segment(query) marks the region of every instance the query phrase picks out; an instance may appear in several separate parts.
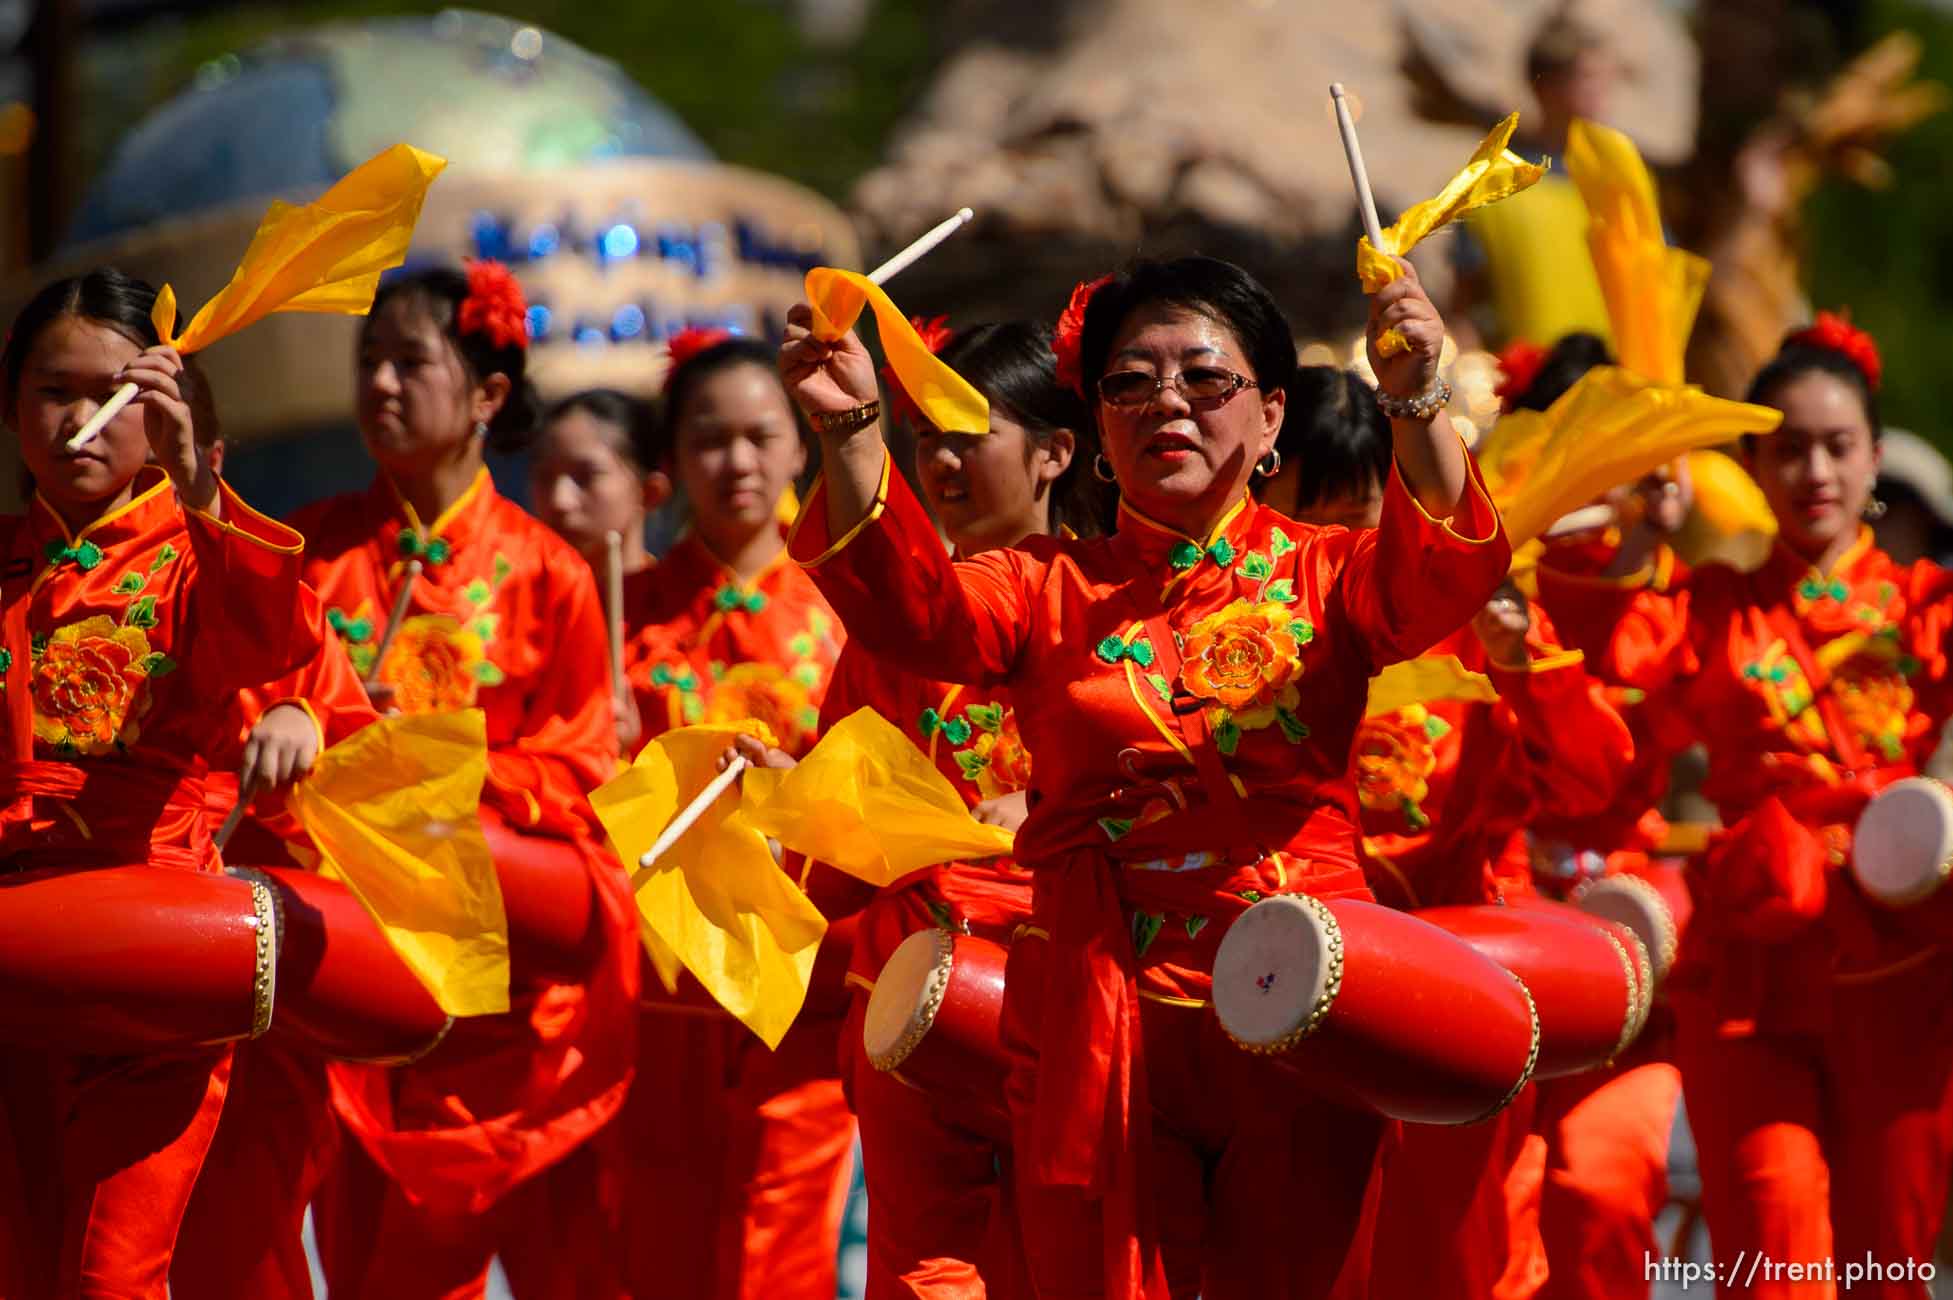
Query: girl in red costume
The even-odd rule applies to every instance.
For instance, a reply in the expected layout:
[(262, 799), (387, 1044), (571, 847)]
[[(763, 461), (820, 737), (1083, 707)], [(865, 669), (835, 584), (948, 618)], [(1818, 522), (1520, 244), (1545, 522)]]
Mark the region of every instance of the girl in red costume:
[[(1780, 432), (1753, 441), (1747, 462), (1780, 524), (1778, 547), (1753, 574), (1713, 565), (1685, 574), (1662, 554), (1624, 548), (1604, 573), (1586, 579), (1543, 564), (1541, 593), (1605, 654), (1604, 669), (1692, 728), (1710, 749), (1705, 791), (1729, 828), (1691, 870), (1696, 913), (1670, 984), (1685, 1095), (1702, 1171), (1705, 1209), (1718, 1261), (1752, 1260), (1894, 1266), (1910, 1276), (1860, 1281), (1852, 1294), (1922, 1298), (1928, 1291), (1915, 1266), (1930, 1259), (1947, 1191), (1953, 1043), (1940, 1029), (1953, 1011), (1953, 961), (1858, 892), (1845, 872), (1854, 821), (1873, 792), (1920, 769), (1948, 715), (1946, 641), (1953, 584), (1930, 562), (1902, 568), (1877, 549), (1862, 522), (1878, 462), (1877, 355), (1868, 337), (1832, 317), (1791, 338), (1753, 384), (1750, 399), (1785, 412)], [(1720, 1282), (1719, 1295), (1797, 1297), (1837, 1295), (1834, 1281), (1795, 1280), (1767, 1271)]]
[[(54, 874), (141, 865), (204, 873), (221, 870), (204, 815), (203, 757), (221, 748), (225, 712), (210, 705), (311, 661), (323, 640), (317, 605), (299, 584), (301, 536), (255, 513), (218, 480), (195, 443), (176, 351), (158, 344), (150, 316), (156, 292), (119, 272), (102, 270), (45, 287), (20, 313), (0, 357), (1, 399), (36, 489), (27, 514), (0, 522), (0, 683), (5, 706), (4, 812), (0, 812), (0, 911), (46, 935), (47, 952), (58, 955), (68, 923), (28, 913)], [(89, 1032), (100, 1008), (77, 1006), (70, 1017), (73, 1039), (52, 1052), (7, 1048), (0, 1072), (29, 1218), (5, 1225), (20, 1273), (10, 1294), (62, 1297), (164, 1297), (173, 1243), (224, 1101), (233, 1051), (225, 1045), (141, 1055), (107, 1054)], [(101, 402), (127, 381), (139, 396), (79, 451), (66, 445)], [(53, 1011), (59, 990), (8, 989), (9, 1005)], [(272, 731), (311, 730), (302, 711), (279, 709)], [(258, 983), (258, 1027), (270, 1020), (270, 985)], [(149, 970), (131, 978), (131, 1000), (162, 975)], [(139, 927), (143, 918), (103, 916), (94, 925)], [(276, 958), (261, 941), (259, 965)]]
[[(929, 867), (879, 891), (858, 920), (851, 967), (852, 1009), (841, 1043), (843, 1070), (860, 1125), (869, 1214), (866, 1294), (872, 1300), (1028, 1294), (1009, 1195), (1009, 1152), (999, 1128), (872, 1066), (862, 1048), (862, 1026), (868, 995), (890, 954), (908, 935), (938, 925), (1006, 945), (1031, 914), (1030, 874), (1007, 859)], [(952, 333), (940, 322), (919, 325), (926, 343), (991, 402), (990, 433), (980, 437), (940, 432), (906, 398), (892, 372), (883, 376), (916, 439), (916, 479), (956, 554), (965, 558), (1036, 536), (1097, 534), (1089, 467), (1095, 448), (1085, 409), (1076, 394), (1057, 383), (1049, 327), (1023, 323), (972, 326)], [(980, 821), (1016, 829), (1024, 819), (1031, 761), (1007, 694), (888, 669), (856, 644), (844, 651), (823, 707), (824, 728), (870, 706), (905, 732), (957, 789)]]
[[(624, 1114), (605, 1137), (621, 1181), (622, 1257), (634, 1293), (740, 1300), (828, 1300), (835, 1292), (836, 1255), (855, 1135), (835, 1061), (846, 1000), (840, 980), (846, 945), (834, 944), (802, 1016), (773, 1053), (687, 980), (674, 998), (650, 979), (640, 1029), (642, 1064)], [(690, 507), (690, 529), (656, 566), (626, 579), (627, 666), (646, 739), (690, 723), (760, 719), (789, 756), (804, 752), (817, 735), (821, 702), (842, 645), (839, 624), (812, 583), (788, 559), (777, 505), (807, 464), (800, 423), (772, 368), (770, 346), (720, 333), (692, 331), (671, 339), (672, 366), (664, 396), (667, 439), (647, 464), (668, 469)]]
[[(410, 1067), (331, 1066), (334, 1109), (351, 1136), (314, 1209), (329, 1287), (359, 1296), (480, 1296), (490, 1258), (500, 1249), (519, 1295), (545, 1295), (572, 1284), (576, 1268), (600, 1262), (567, 1258), (567, 1246), (525, 1248), (551, 1231), (523, 1201), (539, 1173), (569, 1156), (618, 1111), (635, 1062), (636, 938), (621, 871), (605, 850), (585, 794), (614, 773), (617, 755), (601, 609), (588, 564), (550, 531), (496, 492), (483, 462), (484, 447), (520, 446), (534, 429), (534, 399), (524, 377), (527, 338), (520, 289), (498, 263), (473, 263), (466, 274), (444, 269), (405, 275), (384, 284), (362, 331), (357, 372), (358, 423), (379, 470), (371, 489), (310, 506), (294, 520), (311, 542), (305, 572), (377, 706), (406, 713), (481, 707), (486, 715), (489, 772), (481, 809), (511, 928), (512, 1012), (462, 1021), (434, 1052)], [(408, 594), (400, 628), (387, 627), (404, 583)]]
[(1352, 1249), (1382, 1121), (1286, 1090), (1224, 1037), (1206, 1006), (1218, 936), (1260, 895), (1285, 892), (1364, 896), (1347, 759), (1368, 679), (1383, 664), (1418, 653), (1468, 619), (1503, 577), (1510, 553), (1469, 457), (1441, 412), (1435, 364), (1443, 327), (1411, 272), (1373, 299), (1371, 339), (1399, 326), (1411, 346), (1377, 363), (1392, 408), (1395, 463), (1377, 532), (1310, 528), (1247, 500), (1251, 475), (1269, 475), (1295, 361), (1291, 330), (1266, 292), (1236, 266), (1194, 258), (1139, 265), (1078, 295), (1064, 373), (1090, 401), (1106, 452), (1093, 468), (1122, 490), (1117, 535), (1103, 540), (1038, 539), (952, 564), (888, 455), (879, 430), (874, 366), (856, 336), (816, 340), (808, 307), (791, 312), (781, 370), (823, 438), (824, 471), (791, 543), (855, 636), (880, 658), (913, 672), (1008, 690), (1035, 765), (1018, 858), (1034, 872), (1034, 924), (1012, 947), (1004, 1016), (1015, 1065), (1009, 1101), (1026, 1252), (1040, 1296), (1326, 1296)]

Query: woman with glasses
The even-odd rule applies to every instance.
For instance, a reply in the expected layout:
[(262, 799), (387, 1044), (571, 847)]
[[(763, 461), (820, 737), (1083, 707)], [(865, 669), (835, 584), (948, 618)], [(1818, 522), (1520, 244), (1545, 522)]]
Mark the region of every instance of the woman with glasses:
[[(1436, 361), (1444, 327), (1411, 271), (1373, 298), (1368, 329), (1396, 455), (1378, 530), (1308, 527), (1248, 500), (1251, 476), (1269, 475), (1296, 358), (1289, 327), (1267, 292), (1240, 268), (1204, 257), (1140, 263), (1076, 296), (1058, 335), (1068, 380), (1089, 402), (1104, 449), (1092, 468), (1122, 493), (1116, 533), (1105, 539), (1026, 538), (1021, 544), (952, 563), (882, 442), (873, 362), (855, 335), (817, 340), (805, 306), (790, 314), (781, 372), (822, 439), (825, 468), (789, 542), (848, 627), (879, 658), (930, 677), (1008, 688), (1035, 764), (1017, 857), (1034, 872), (1033, 923), (1011, 949), (1003, 1032), (1014, 1057), (1010, 1093), (1024, 1241), (1039, 1296), (1327, 1296), (1356, 1240), (1365, 1184), (1384, 1120), (1305, 1097), (1227, 1040), (1206, 1006), (1219, 936), (1255, 899), (1279, 893), (1364, 897), (1347, 763), (1369, 676), (1464, 625), (1504, 578), (1510, 554), (1494, 510), (1445, 414)], [(1394, 329), (1409, 346), (1384, 357), (1377, 341)]]

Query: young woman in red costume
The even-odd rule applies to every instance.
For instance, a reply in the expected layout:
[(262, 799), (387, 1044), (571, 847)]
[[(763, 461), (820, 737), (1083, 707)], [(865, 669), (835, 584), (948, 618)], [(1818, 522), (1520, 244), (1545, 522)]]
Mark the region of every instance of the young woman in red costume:
[[(1009, 1189), (1010, 1153), (1000, 1127), (871, 1065), (862, 1046), (867, 998), (891, 953), (909, 935), (938, 925), (1007, 945), (1031, 912), (1030, 874), (1006, 858), (929, 867), (877, 892), (858, 920), (848, 981), (854, 993), (841, 1044), (843, 1071), (860, 1127), (869, 1212), (866, 1295), (874, 1299), (1028, 1295)], [(952, 332), (941, 321), (917, 324), (931, 348), (990, 401), (990, 432), (982, 437), (938, 431), (905, 395), (892, 371), (883, 377), (916, 440), (916, 480), (956, 555), (965, 558), (1040, 535), (1096, 535), (1099, 520), (1089, 468), (1096, 445), (1082, 401), (1057, 381), (1049, 327), (1027, 323), (977, 325)], [(964, 686), (891, 669), (854, 644), (844, 651), (823, 705), (823, 728), (871, 706), (928, 754), (981, 821), (1016, 829), (1027, 814), (1026, 791), (1031, 765), (1008, 694), (998, 689)]]
[[(272, 919), (253, 888), (235, 881), (236, 931), (246, 937), (236, 993), (242, 1019), (228, 1034), (188, 1025), (197, 1010), (167, 992), (198, 977), (200, 938), (166, 926), (164, 947), (182, 941), (184, 969), (127, 971), (125, 1014), (105, 994), (118, 955), (154, 950), (153, 917), (222, 904), (207, 876), (222, 870), (204, 815), (204, 756), (220, 750), (225, 713), (211, 705), (315, 659), (324, 638), (317, 604), (300, 586), (300, 535), (255, 513), (217, 479), (195, 442), (177, 352), (159, 344), (150, 318), (155, 290), (110, 269), (48, 285), (19, 314), (0, 357), (0, 399), (36, 488), (27, 514), (0, 522), (0, 686), (8, 751), (0, 770), (0, 901), (11, 973), (7, 1042), (0, 1077), (28, 1218), (7, 1223), (22, 1296), (164, 1297), (173, 1242), (225, 1099), (233, 1049), (195, 1043), (262, 1032), (271, 1015)], [(60, 975), (35, 980), (36, 962), (59, 971), (75, 915), (108, 897), (118, 911), (90, 923), (127, 936), (91, 962), (93, 992), (64, 1008)], [(138, 397), (78, 451), (66, 444), (123, 382), (136, 384)], [(137, 1053), (118, 1045), (120, 1013), (162, 1045), (185, 1020), (173, 1049)], [(269, 729), (287, 736), (312, 729), (300, 710), (276, 709)]]
[[(838, 1040), (846, 1003), (841, 981), (846, 945), (834, 943), (801, 1018), (773, 1052), (686, 979), (675, 997), (646, 975), (638, 1079), (623, 1114), (604, 1139), (615, 1163), (624, 1213), (621, 1242), (626, 1277), (637, 1295), (826, 1300), (834, 1294), (839, 1233), (852, 1163), (854, 1128), (837, 1071)], [(822, 596), (789, 559), (777, 505), (807, 464), (801, 424), (773, 369), (771, 346), (717, 332), (693, 331), (675, 337), (664, 400), (665, 446), (646, 463), (669, 472), (690, 505), (689, 529), (656, 566), (626, 579), (627, 668), (646, 739), (689, 723), (761, 720), (788, 756), (803, 753), (817, 735), (822, 698), (841, 649), (841, 630)]]
[[(480, 707), (486, 714), (489, 768), (481, 812), (511, 928), (512, 1011), (460, 1022), (433, 1053), (405, 1067), (331, 1066), (334, 1108), (350, 1137), (314, 1208), (328, 1286), (354, 1295), (479, 1296), (491, 1256), (501, 1251), (519, 1295), (545, 1295), (568, 1284), (580, 1265), (524, 1201), (542, 1171), (566, 1159), (618, 1111), (632, 1074), (638, 965), (634, 921), (618, 864), (606, 851), (585, 794), (614, 774), (618, 754), (600, 601), (587, 563), (555, 534), (496, 492), (483, 462), (484, 447), (520, 446), (534, 430), (534, 400), (524, 376), (527, 338), (520, 290), (504, 267), (476, 262), (464, 273), (442, 269), (403, 275), (383, 285), (361, 333), (356, 386), (359, 427), (380, 470), (371, 488), (310, 506), (293, 521), (309, 538), (306, 574), (377, 707), (408, 713)], [(387, 627), (405, 585), (402, 625)]]
[[(1631, 751), (1627, 730), (1583, 669), (1579, 653), (1561, 651), (1542, 615), (1509, 585), (1428, 654), (1455, 658), (1463, 670), (1488, 677), (1500, 698), (1416, 700), (1364, 719), (1357, 729), (1352, 760), (1360, 811), (1364, 864), (1378, 901), (1400, 908), (1518, 902), (1533, 895), (1527, 865), (1506, 866), (1506, 844), (1544, 808), (1575, 818), (1604, 811)], [(1530, 1134), (1538, 1095), (1547, 1085), (1533, 1085), (1497, 1118), (1458, 1128), (1406, 1124), (1379, 1156), (1380, 1211), (1371, 1265), (1356, 1293), (1511, 1300), (1536, 1294), (1547, 1270), (1538, 1231), (1542, 1143)], [(1305, 366), (1293, 388), (1295, 442), (1272, 489), (1288, 492), (1298, 519), (1376, 528), (1391, 454), (1390, 433), (1367, 384), (1351, 372)]]
[[(1953, 1043), (1941, 1030), (1953, 1008), (1953, 964), (1936, 945), (1860, 893), (1845, 872), (1856, 815), (1884, 784), (1919, 772), (1948, 716), (1946, 642), (1953, 587), (1936, 565), (1898, 566), (1876, 548), (1862, 522), (1878, 463), (1877, 352), (1864, 334), (1830, 316), (1790, 339), (1753, 382), (1750, 399), (1784, 411), (1782, 429), (1748, 447), (1748, 466), (1779, 521), (1778, 547), (1753, 574), (1712, 565), (1686, 574), (1660, 553), (1624, 548), (1600, 576), (1584, 578), (1544, 564), (1540, 586), (1562, 622), (1594, 637), (1606, 672), (1641, 689), (1709, 746), (1708, 795), (1728, 828), (1690, 870), (1696, 912), (1670, 983), (1684, 1091), (1703, 1176), (1704, 1204), (1717, 1259), (1730, 1268), (1739, 1259), (1898, 1268), (1904, 1275), (1859, 1282), (1852, 1294), (1921, 1298), (1928, 1290), (1916, 1267), (1930, 1258), (1947, 1191)], [(1826, 1296), (1838, 1293), (1833, 1281), (1796, 1280), (1768, 1271), (1722, 1283), (1719, 1295)]]
[(1468, 619), (1503, 577), (1510, 553), (1469, 457), (1441, 412), (1435, 365), (1443, 327), (1411, 272), (1373, 298), (1371, 337), (1398, 326), (1410, 348), (1376, 362), (1393, 409), (1394, 466), (1377, 532), (1310, 528), (1248, 501), (1250, 476), (1279, 470), (1271, 455), (1296, 363), (1291, 331), (1265, 290), (1229, 263), (1193, 258), (1139, 265), (1076, 296), (1083, 320), (1066, 374), (1090, 400), (1105, 450), (1093, 467), (1123, 493), (1116, 536), (1099, 541), (1042, 538), (952, 564), (906, 483), (893, 473), (879, 429), (874, 366), (857, 337), (817, 341), (805, 306), (791, 312), (781, 371), (822, 436), (825, 474), (802, 513), (791, 547), (869, 650), (903, 669), (1009, 691), (1035, 768), (1017, 855), (1034, 873), (1034, 925), (1012, 946), (1005, 1004), (1020, 1218), (1038, 1295), (1326, 1296), (1351, 1251), (1382, 1120), (1298, 1096), (1226, 1039), (1206, 1006), (1218, 936), (1260, 895), (1287, 892), (1365, 896), (1347, 761), (1368, 678), (1384, 664), (1418, 653)]

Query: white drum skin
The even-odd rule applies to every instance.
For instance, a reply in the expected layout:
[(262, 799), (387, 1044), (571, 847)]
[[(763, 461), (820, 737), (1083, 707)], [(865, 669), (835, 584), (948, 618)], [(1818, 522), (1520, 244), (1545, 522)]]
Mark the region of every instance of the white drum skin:
[(1861, 890), (1874, 901), (1891, 908), (1913, 907), (1939, 891), (1953, 869), (1953, 793), (1932, 778), (1912, 777), (1893, 783), (1872, 799), (1859, 818), (1854, 832), (1851, 871)]

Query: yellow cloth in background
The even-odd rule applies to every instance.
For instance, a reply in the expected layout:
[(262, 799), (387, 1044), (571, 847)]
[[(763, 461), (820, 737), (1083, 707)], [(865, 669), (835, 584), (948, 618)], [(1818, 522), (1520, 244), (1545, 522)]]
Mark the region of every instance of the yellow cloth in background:
[[(765, 838), (745, 816), (738, 787), (723, 794), (677, 842), (648, 869), (635, 866), (673, 817), (713, 780), (717, 757), (751, 726), (700, 725), (667, 732), (647, 745), (628, 770), (596, 791), (590, 799), (620, 859), (631, 869), (642, 938), (654, 964), (680, 961), (715, 1000), (772, 1048), (777, 1046), (802, 1006), (826, 921), (774, 859)], [(670, 986), (676, 971), (660, 964), (659, 974)], [(748, 782), (763, 773), (754, 768), (741, 779)]]
[(479, 819), (480, 796), (487, 772), (484, 713), (478, 709), (381, 718), (321, 754), (309, 776), (293, 788), (288, 803), (320, 854), (320, 874), (342, 882), (379, 924), (389, 944), (447, 1013), (459, 1017), (509, 1010), (509, 965), (507, 924), (498, 880)]
[(359, 315), (369, 311), (382, 273), (404, 260), (427, 189), (447, 164), (444, 159), (398, 143), (354, 170), (313, 203), (299, 206), (273, 201), (230, 283), (200, 310), (180, 335), (173, 335), (177, 304), (172, 286), (162, 287), (151, 315), (160, 337), (184, 353), (196, 351), (276, 311), (295, 311)]
[(870, 708), (862, 708), (830, 729), (793, 770), (748, 773), (749, 820), (756, 829), (776, 838), (783, 846), (881, 887), (925, 866), (954, 861), (980, 860), (1013, 852), (1012, 832), (976, 822), (959, 794), (928, 757), (903, 732)]
[(1603, 293), (1582, 234), (1588, 227), (1588, 213), (1576, 186), (1557, 172), (1509, 200), (1474, 212), (1466, 224), (1483, 257), (1486, 289), (1495, 321), (1495, 342), (1526, 340), (1549, 346), (1567, 334), (1586, 331), (1611, 342), (1612, 332)]
[(1684, 355), (1711, 268), (1705, 259), (1666, 244), (1653, 180), (1633, 143), (1621, 132), (1582, 119), (1570, 126), (1566, 170), (1579, 189), (1591, 219), (1587, 234), (1590, 255), (1607, 305), (1618, 364), (1644, 378), (1668, 385), (1684, 382)]
[(1588, 372), (1546, 412), (1518, 411), (1502, 416), (1475, 450), (1479, 464), (1514, 550), (1539, 535), (1556, 520), (1621, 484), (1631, 483), (1689, 451), (1723, 444), (1745, 435), (1773, 432), (1781, 422), (1781, 413), (1768, 408), (1714, 398), (1695, 388), (1655, 384), (1618, 367), (1598, 367)]
[[(1506, 148), (1517, 126), (1519, 116), (1515, 111), (1484, 138), (1470, 160), (1437, 195), (1406, 210), (1390, 227), (1382, 231), (1383, 248), (1373, 248), (1366, 234), (1358, 240), (1357, 271), (1365, 292), (1373, 295), (1403, 273), (1391, 255), (1404, 256), (1433, 231), (1473, 211), (1506, 198), (1535, 184), (1545, 173), (1546, 165), (1530, 163)], [(1387, 356), (1403, 350), (1406, 345), (1400, 334), (1392, 329), (1379, 341), (1379, 351)]]
[(806, 273), (805, 290), (814, 315), (814, 335), (828, 342), (839, 338), (851, 328), (865, 307), (873, 309), (883, 350), (904, 391), (938, 430), (982, 435), (989, 432), (989, 407), (983, 395), (931, 352), (907, 318), (881, 289), (859, 273), (819, 266)]
[(1454, 654), (1424, 656), (1390, 665), (1370, 680), (1365, 717), (1375, 717), (1412, 704), (1429, 704), (1442, 701), (1495, 702), (1499, 697), (1488, 676), (1465, 668)]

